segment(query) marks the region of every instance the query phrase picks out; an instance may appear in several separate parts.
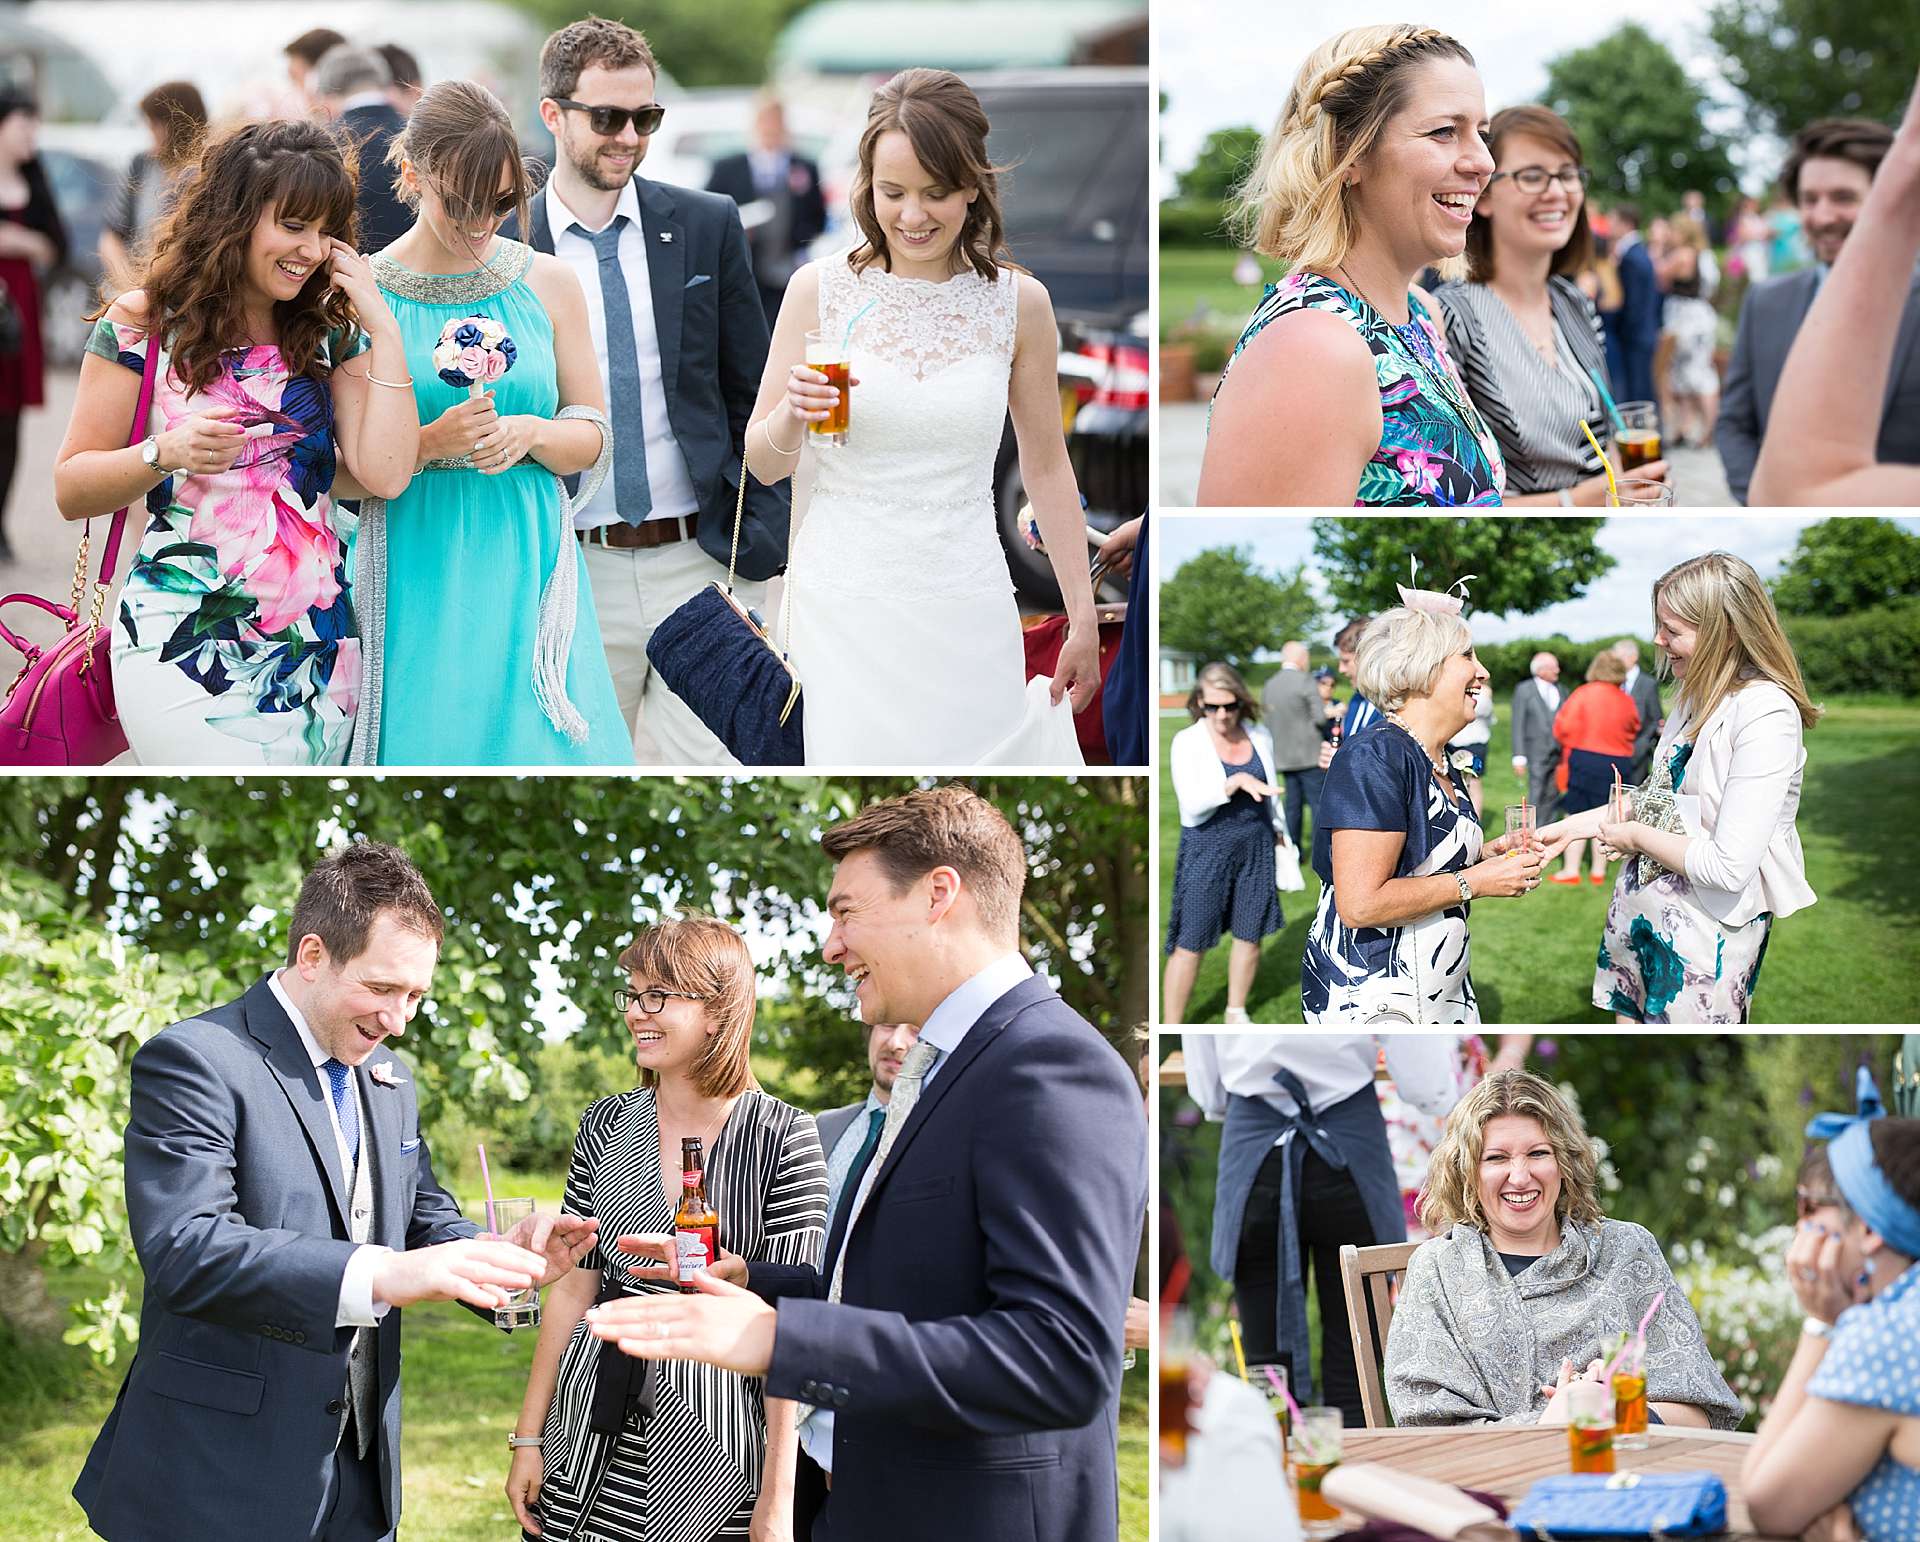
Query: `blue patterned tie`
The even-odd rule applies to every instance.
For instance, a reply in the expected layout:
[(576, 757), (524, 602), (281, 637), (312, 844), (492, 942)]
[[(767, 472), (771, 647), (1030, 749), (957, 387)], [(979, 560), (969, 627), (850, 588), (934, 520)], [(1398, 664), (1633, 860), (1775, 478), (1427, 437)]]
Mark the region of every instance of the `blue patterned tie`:
[(635, 527), (645, 521), (652, 509), (646, 458), (640, 372), (629, 292), (617, 249), (627, 216), (617, 215), (609, 225), (589, 236), (597, 255), (606, 332), (609, 385), (609, 417), (633, 425), (614, 434), (614, 487), (617, 512), (622, 520)]
[(322, 1063), (331, 1085), (332, 1099), (350, 1163), (357, 1163), (359, 1134), (356, 1102), (349, 1088), (350, 1068), (336, 1059), (330, 1059)]

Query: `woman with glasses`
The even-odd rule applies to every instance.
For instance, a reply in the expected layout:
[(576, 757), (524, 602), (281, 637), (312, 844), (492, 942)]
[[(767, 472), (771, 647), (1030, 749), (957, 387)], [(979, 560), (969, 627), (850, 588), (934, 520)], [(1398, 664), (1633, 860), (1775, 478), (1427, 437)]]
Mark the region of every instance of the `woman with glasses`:
[(530, 178), (504, 107), (483, 87), (451, 80), (428, 89), (389, 148), (399, 196), (418, 212), (413, 226), (371, 261), (406, 344), (407, 375), (389, 383), (409, 388), (423, 426), (412, 482), (397, 498), (365, 504), (355, 558), (359, 609), (368, 662), (351, 759), (386, 765), (631, 765), (631, 741), (618, 705), (561, 478), (583, 472), (580, 497), (592, 497), (612, 460), (610, 434), (581, 285), (561, 260), (497, 235), (502, 222), (516, 211), (525, 230)]
[(1169, 918), (1163, 991), (1163, 1021), (1181, 1023), (1203, 955), (1216, 946), (1224, 932), (1232, 933), (1225, 1024), (1248, 1023), (1245, 1007), (1259, 962), (1260, 943), (1284, 925), (1277, 894), (1275, 844), (1285, 838), (1271, 734), (1257, 723), (1259, 708), (1236, 669), (1217, 661), (1201, 669), (1186, 706), (1194, 722), (1171, 740), (1170, 769), (1182, 825)]
[[(1542, 106), (1518, 106), (1494, 115), (1488, 138), (1497, 169), (1476, 203), (1466, 241), (1468, 278), (1435, 291), (1445, 317), (1447, 341), (1475, 405), (1497, 436), (1507, 470), (1507, 504), (1605, 507), (1609, 489), (1599, 458), (1580, 426), (1583, 419), (1604, 445), (1609, 421), (1600, 388), (1608, 373), (1599, 317), (1575, 280), (1591, 260), (1593, 243), (1585, 195), (1590, 180), (1577, 138), (1565, 120)], [(1637, 470), (1635, 475), (1664, 481), (1668, 466), (1663, 460)]]
[(550, 1287), (514, 1439), (507, 1493), (525, 1534), (552, 1542), (706, 1542), (718, 1538), (789, 1539), (797, 1443), (796, 1404), (764, 1397), (764, 1382), (689, 1361), (653, 1363), (626, 1357), (585, 1330), (584, 1315), (597, 1301), (680, 1288), (657, 1267), (639, 1262), (638, 1237), (671, 1234), (683, 1184), (683, 1140), (699, 1138), (705, 1164), (699, 1176), (717, 1218), (716, 1247), (751, 1261), (818, 1267), (825, 1237), (826, 1167), (813, 1117), (760, 1091), (748, 1062), (757, 992), (748, 946), (731, 927), (708, 917), (689, 917), (645, 930), (619, 957), (629, 988), (613, 993), (632, 1039), (641, 1086), (591, 1104), (581, 1121), (568, 1172), (563, 1210), (599, 1218), (601, 1242), (567, 1278)]

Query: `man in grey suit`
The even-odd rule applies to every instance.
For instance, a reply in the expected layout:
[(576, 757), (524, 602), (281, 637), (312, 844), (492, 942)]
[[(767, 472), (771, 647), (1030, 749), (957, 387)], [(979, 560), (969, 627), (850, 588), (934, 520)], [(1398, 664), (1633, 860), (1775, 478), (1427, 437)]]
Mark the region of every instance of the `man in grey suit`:
[(1268, 679), (1262, 693), (1262, 710), (1274, 741), (1275, 773), (1285, 776), (1285, 818), (1289, 838), (1296, 850), (1302, 849), (1303, 807), (1315, 809), (1326, 772), (1321, 768), (1321, 752), (1325, 742), (1318, 729), (1328, 712), (1309, 670), (1310, 654), (1304, 642), (1289, 641), (1281, 648), (1281, 669)]
[(1543, 826), (1558, 814), (1559, 796), (1553, 776), (1562, 750), (1552, 731), (1553, 721), (1568, 692), (1558, 684), (1561, 664), (1553, 653), (1542, 651), (1532, 657), (1529, 678), (1516, 688), (1511, 704), (1512, 762), (1514, 773), (1528, 782), (1528, 801), (1535, 806), (1537, 823)]
[(1645, 782), (1651, 763), (1652, 755), (1663, 725), (1663, 706), (1657, 679), (1650, 673), (1639, 668), (1639, 652), (1636, 640), (1629, 638), (1618, 641), (1612, 650), (1627, 667), (1627, 676), (1621, 687), (1632, 700), (1641, 717), (1633, 748), (1633, 780), (1637, 783)]
[(360, 842), (320, 862), (306, 878), (292, 914), (287, 966), (257, 981), (241, 998), (159, 1032), (135, 1054), (124, 1160), (129, 1223), (145, 1277), (138, 1352), (73, 1490), (95, 1532), (115, 1542), (294, 1542), (369, 1542), (392, 1535), (401, 1511), (399, 1308), (426, 1300), (458, 1300), (488, 1317), (514, 1290), (559, 1279), (592, 1247), (598, 1223), (568, 1216), (528, 1219), (503, 1238), (483, 1238), (437, 1181), (421, 1134), (414, 1073), (385, 1043), (403, 1033), (429, 986), (445, 922), (413, 864), (395, 848)]
[[(1870, 120), (1828, 119), (1808, 125), (1796, 136), (1782, 175), (1782, 185), (1799, 210), (1817, 264), (1753, 286), (1744, 299), (1715, 437), (1732, 494), (1744, 506), (1778, 385), (1789, 351), (1826, 275), (1858, 217), (1874, 175), (1893, 141), (1892, 130)], [(1916, 272), (1902, 312), (1884, 397), (1876, 457), (1881, 462), (1920, 464), (1920, 274)]]

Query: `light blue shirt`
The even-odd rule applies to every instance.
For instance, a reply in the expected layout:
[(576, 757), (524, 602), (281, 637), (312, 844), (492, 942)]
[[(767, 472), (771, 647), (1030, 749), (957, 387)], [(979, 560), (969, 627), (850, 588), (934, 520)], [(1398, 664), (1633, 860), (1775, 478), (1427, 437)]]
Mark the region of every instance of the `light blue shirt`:
[[(1014, 951), (976, 973), (942, 1000), (922, 1027), (918, 1042), (932, 1045), (939, 1053), (921, 1081), (923, 1094), (982, 1015), (994, 1002), (1034, 974), (1020, 954)], [(833, 1410), (817, 1407), (798, 1429), (801, 1448), (825, 1471), (832, 1472)], [(864, 1131), (864, 1117), (858, 1117), (836, 1145), (836, 1154), (858, 1130)], [(870, 1164), (855, 1200), (866, 1193), (876, 1178), (878, 1164)], [(842, 1240), (843, 1251), (850, 1246), (850, 1235)]]

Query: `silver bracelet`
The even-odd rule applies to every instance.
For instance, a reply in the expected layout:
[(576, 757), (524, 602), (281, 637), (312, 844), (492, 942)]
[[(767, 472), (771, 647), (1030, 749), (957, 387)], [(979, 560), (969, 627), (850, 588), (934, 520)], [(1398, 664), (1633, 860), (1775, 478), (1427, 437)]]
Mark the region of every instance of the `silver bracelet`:
[(1455, 881), (1463, 904), (1470, 904), (1474, 896), (1464, 872), (1457, 871), (1451, 874)]
[(510, 1433), (508, 1439), (509, 1449), (538, 1448), (541, 1444), (539, 1437), (524, 1437)]
[(763, 435), (772, 449), (777, 453), (784, 456), (799, 456), (804, 448), (804, 429), (802, 444), (791, 449), (787, 449), (778, 445), (772, 436), (769, 417), (761, 420)]
[(413, 377), (408, 377), (405, 381), (399, 382), (387, 381), (374, 376), (370, 372), (365, 378), (370, 384), (395, 389), (410, 389), (414, 384)]

